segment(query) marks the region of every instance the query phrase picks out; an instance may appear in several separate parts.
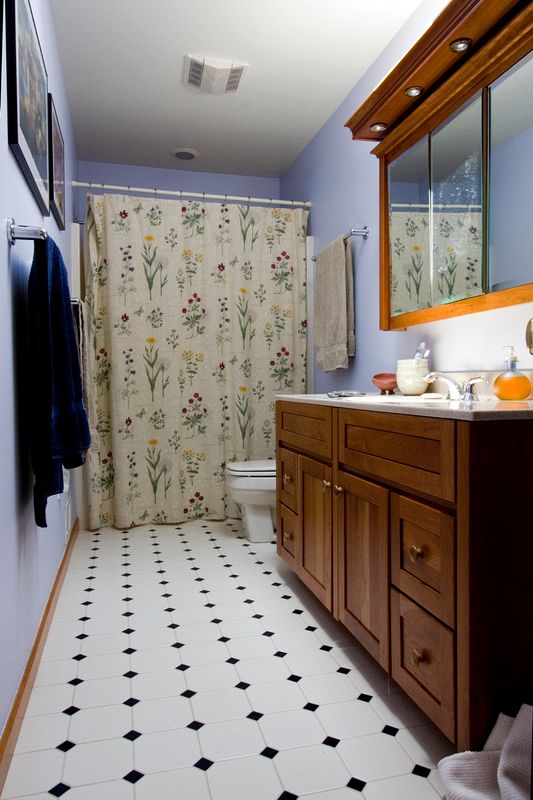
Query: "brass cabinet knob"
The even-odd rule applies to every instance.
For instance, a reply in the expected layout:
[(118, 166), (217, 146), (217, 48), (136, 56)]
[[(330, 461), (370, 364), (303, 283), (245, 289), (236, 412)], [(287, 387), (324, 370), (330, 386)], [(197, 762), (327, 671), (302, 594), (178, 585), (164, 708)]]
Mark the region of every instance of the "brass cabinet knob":
[(326, 480), (323, 480), (322, 483), (322, 487), (324, 491), (330, 488), (331, 488), (331, 482)]
[(283, 483), (287, 484), (292, 482), (293, 479), (291, 475), (287, 473), (284, 473), (283, 476)]
[(417, 545), (413, 544), (409, 546), (408, 551), (409, 557), (412, 562), (415, 563), (420, 559), (424, 558), (424, 552), (422, 548)]
[(427, 659), (425, 654), (423, 650), (418, 650), (414, 647), (411, 652), (411, 662), (413, 666), (418, 667), (420, 663), (424, 663)]
[(285, 542), (289, 541), (293, 539), (293, 537), (292, 533), (288, 532), (283, 532), (283, 541)]
[(343, 493), (343, 487), (339, 485), (335, 484), (334, 485), (334, 491), (336, 495)]

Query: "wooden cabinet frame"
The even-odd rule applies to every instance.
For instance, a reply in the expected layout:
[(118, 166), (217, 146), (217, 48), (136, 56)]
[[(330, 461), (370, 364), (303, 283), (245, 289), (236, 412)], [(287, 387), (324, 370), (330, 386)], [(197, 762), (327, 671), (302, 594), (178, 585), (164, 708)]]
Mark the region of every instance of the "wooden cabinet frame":
[[(495, 0), (453, 0), (426, 33), (347, 123), (355, 138), (385, 138), (373, 151), (380, 161), (380, 327), (384, 330), (398, 330), (413, 325), (526, 302), (533, 300), (533, 283), (428, 308), (391, 316), (388, 172), (390, 163), (442, 123), (478, 92), (488, 86), (533, 49), (533, 4), (515, 1)], [(455, 63), (450, 58), (449, 42), (463, 36), (473, 39), (472, 55)], [(425, 90), (420, 100), (413, 105), (405, 96), (405, 88), (414, 85), (424, 86)], [(389, 128), (385, 134), (371, 134), (370, 121), (388, 122)]]

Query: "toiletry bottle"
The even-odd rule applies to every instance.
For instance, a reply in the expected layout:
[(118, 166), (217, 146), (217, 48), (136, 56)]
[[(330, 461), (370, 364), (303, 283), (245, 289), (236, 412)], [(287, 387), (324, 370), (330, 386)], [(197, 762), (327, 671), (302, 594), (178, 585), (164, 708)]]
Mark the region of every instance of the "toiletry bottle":
[(506, 370), (497, 377), (494, 382), (493, 389), (496, 396), (501, 400), (523, 400), (529, 396), (531, 389), (531, 382), (527, 376), (517, 370), (517, 358), (514, 352), (514, 346), (506, 346), (509, 350), (508, 356), (505, 360)]

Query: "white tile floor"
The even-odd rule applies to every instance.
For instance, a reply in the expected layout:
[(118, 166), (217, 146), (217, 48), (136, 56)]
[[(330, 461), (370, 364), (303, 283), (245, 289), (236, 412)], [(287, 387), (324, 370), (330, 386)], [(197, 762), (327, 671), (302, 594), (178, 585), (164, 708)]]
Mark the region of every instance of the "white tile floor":
[(48, 637), (39, 671), (1, 798), (92, 800), (346, 800), (435, 800), (443, 796), (435, 763), (453, 748), (342, 627), (337, 625), (279, 559), (272, 544), (251, 544), (241, 536), (239, 523), (198, 521), (176, 526), (146, 526), (123, 532), (110, 529), (79, 534)]

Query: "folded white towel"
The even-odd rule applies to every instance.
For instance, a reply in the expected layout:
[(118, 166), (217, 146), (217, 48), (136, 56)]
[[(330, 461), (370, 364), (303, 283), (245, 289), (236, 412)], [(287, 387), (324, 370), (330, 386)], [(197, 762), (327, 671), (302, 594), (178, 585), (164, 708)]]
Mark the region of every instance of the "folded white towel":
[(321, 251), (318, 256), (315, 282), (314, 329), (315, 345), (317, 349), (317, 368), (325, 372), (348, 367), (348, 357), (355, 355), (353, 274), (350, 245), (344, 237), (339, 237)]
[(437, 766), (446, 792), (446, 800), (529, 800), (531, 796), (531, 773), (533, 710), (531, 706), (523, 705), (516, 719), (500, 714), (482, 752), (468, 751), (449, 756), (441, 760)]

